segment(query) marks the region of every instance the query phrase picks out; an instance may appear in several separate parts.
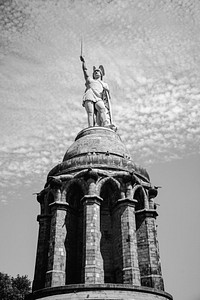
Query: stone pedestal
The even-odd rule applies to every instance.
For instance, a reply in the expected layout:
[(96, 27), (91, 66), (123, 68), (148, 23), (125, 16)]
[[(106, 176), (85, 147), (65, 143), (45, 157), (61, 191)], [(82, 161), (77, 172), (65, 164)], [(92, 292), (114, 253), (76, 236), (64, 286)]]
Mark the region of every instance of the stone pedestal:
[(117, 133), (108, 128), (100, 127), (93, 127), (82, 130), (77, 136), (74, 142), (66, 152), (62, 161), (49, 172), (45, 186), (39, 195), (39, 200), (41, 207), (41, 214), (38, 218), (39, 224), (39, 233), (35, 273), (32, 293), (25, 298), (29, 300), (83, 300), (87, 299), (128, 300), (172, 300), (171, 296), (163, 291), (164, 287), (161, 271), (155, 221), (157, 215), (152, 199), (156, 194), (155, 189), (152, 188), (148, 174), (145, 169), (136, 166), (130, 157), (125, 146)]
[(157, 290), (151, 288), (139, 287), (132, 287), (131, 285), (121, 284), (78, 284), (76, 285), (71, 285), (52, 288), (47, 288), (33, 293), (26, 297), (26, 300), (34, 300), (38, 299), (43, 300), (84, 300), (88, 299), (93, 300), (154, 300), (173, 300), (171, 295), (165, 292)]

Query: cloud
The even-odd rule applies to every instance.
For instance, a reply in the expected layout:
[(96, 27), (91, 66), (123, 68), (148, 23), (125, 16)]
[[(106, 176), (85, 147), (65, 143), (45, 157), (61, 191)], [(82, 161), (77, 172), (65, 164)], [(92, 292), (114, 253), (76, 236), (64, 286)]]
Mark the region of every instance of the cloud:
[(61, 161), (67, 148), (71, 145), (77, 133), (88, 125), (85, 110), (81, 105), (84, 83), (79, 57), (80, 53), (80, 39), (83, 38), (83, 50), (90, 73), (93, 65), (103, 64), (106, 71), (105, 79), (109, 84), (111, 90), (114, 121), (122, 138), (135, 162), (145, 167), (154, 163), (175, 159), (199, 152), (200, 136), (199, 124), (200, 114), (200, 58), (199, 15), (200, 5), (193, 1), (171, 1), (152, 1), (148, 3), (140, 1), (46, 1), (22, 1), (5, 1), (0, 5), (1, 11), (0, 99), (1, 103), (0, 124), (2, 130), (0, 146), (1, 164), (1, 177), (4, 187), (10, 183), (15, 185), (23, 181), (30, 182), (31, 176), (44, 176), (56, 164)]

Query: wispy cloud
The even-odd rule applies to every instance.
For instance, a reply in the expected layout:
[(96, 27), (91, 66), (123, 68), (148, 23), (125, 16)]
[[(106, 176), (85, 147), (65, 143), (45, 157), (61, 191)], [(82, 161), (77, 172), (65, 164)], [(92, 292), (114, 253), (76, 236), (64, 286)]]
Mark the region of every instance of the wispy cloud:
[(199, 122), (200, 118), (200, 42), (199, 31), (200, 27), (199, 14), (200, 4), (196, 1), (179, 1), (149, 1), (75, 1), (22, 1), (5, 1), (1, 6), (1, 15), (0, 94), (1, 110), (0, 115), (1, 137), (0, 148), (1, 186), (14, 185), (33, 176), (45, 175), (51, 167), (61, 161), (65, 152), (81, 129), (87, 126), (86, 113), (81, 105), (84, 83), (79, 58), (81, 35), (84, 41), (84, 52), (90, 72), (93, 65), (104, 64), (106, 71), (106, 78), (111, 90), (114, 121), (118, 127), (118, 131), (136, 163), (147, 166), (155, 162), (175, 159), (199, 152), (200, 132)]

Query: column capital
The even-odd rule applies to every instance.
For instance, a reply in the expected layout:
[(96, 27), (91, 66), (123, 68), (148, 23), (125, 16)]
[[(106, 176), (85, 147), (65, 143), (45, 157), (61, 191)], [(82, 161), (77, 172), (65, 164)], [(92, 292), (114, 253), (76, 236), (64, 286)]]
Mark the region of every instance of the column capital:
[(115, 201), (114, 208), (116, 208), (120, 206), (128, 206), (135, 207), (135, 206), (138, 201), (135, 199), (126, 198), (122, 198), (120, 200), (119, 198), (116, 202)]
[(66, 202), (57, 201), (55, 202), (49, 204), (49, 205), (51, 209), (64, 210), (68, 210), (69, 206), (70, 205)]
[(81, 203), (82, 201), (83, 205), (88, 204), (90, 205), (95, 203), (99, 205), (100, 205), (103, 200), (102, 198), (96, 195), (86, 195), (81, 199)]
[(141, 209), (143, 210), (139, 210), (135, 212), (138, 216), (139, 215), (146, 217), (151, 217), (156, 218), (158, 215), (157, 211), (154, 209)]
[(37, 220), (39, 223), (43, 221), (43, 222), (51, 218), (51, 215), (49, 214), (41, 214), (37, 216)]
[(124, 198), (120, 198), (122, 199), (118, 199), (116, 203), (117, 204), (127, 205), (131, 206), (135, 206), (135, 205), (138, 201), (136, 199)]

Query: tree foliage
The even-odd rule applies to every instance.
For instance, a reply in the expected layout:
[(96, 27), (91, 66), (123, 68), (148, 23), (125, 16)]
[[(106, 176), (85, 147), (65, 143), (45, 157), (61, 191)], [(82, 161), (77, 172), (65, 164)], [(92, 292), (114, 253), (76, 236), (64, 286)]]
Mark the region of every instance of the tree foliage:
[(18, 274), (16, 278), (10, 276), (4, 273), (1, 273), (0, 271), (0, 299), (3, 300), (24, 300), (26, 294), (28, 294), (31, 290), (31, 282), (25, 274), (25, 276), (21, 276)]

